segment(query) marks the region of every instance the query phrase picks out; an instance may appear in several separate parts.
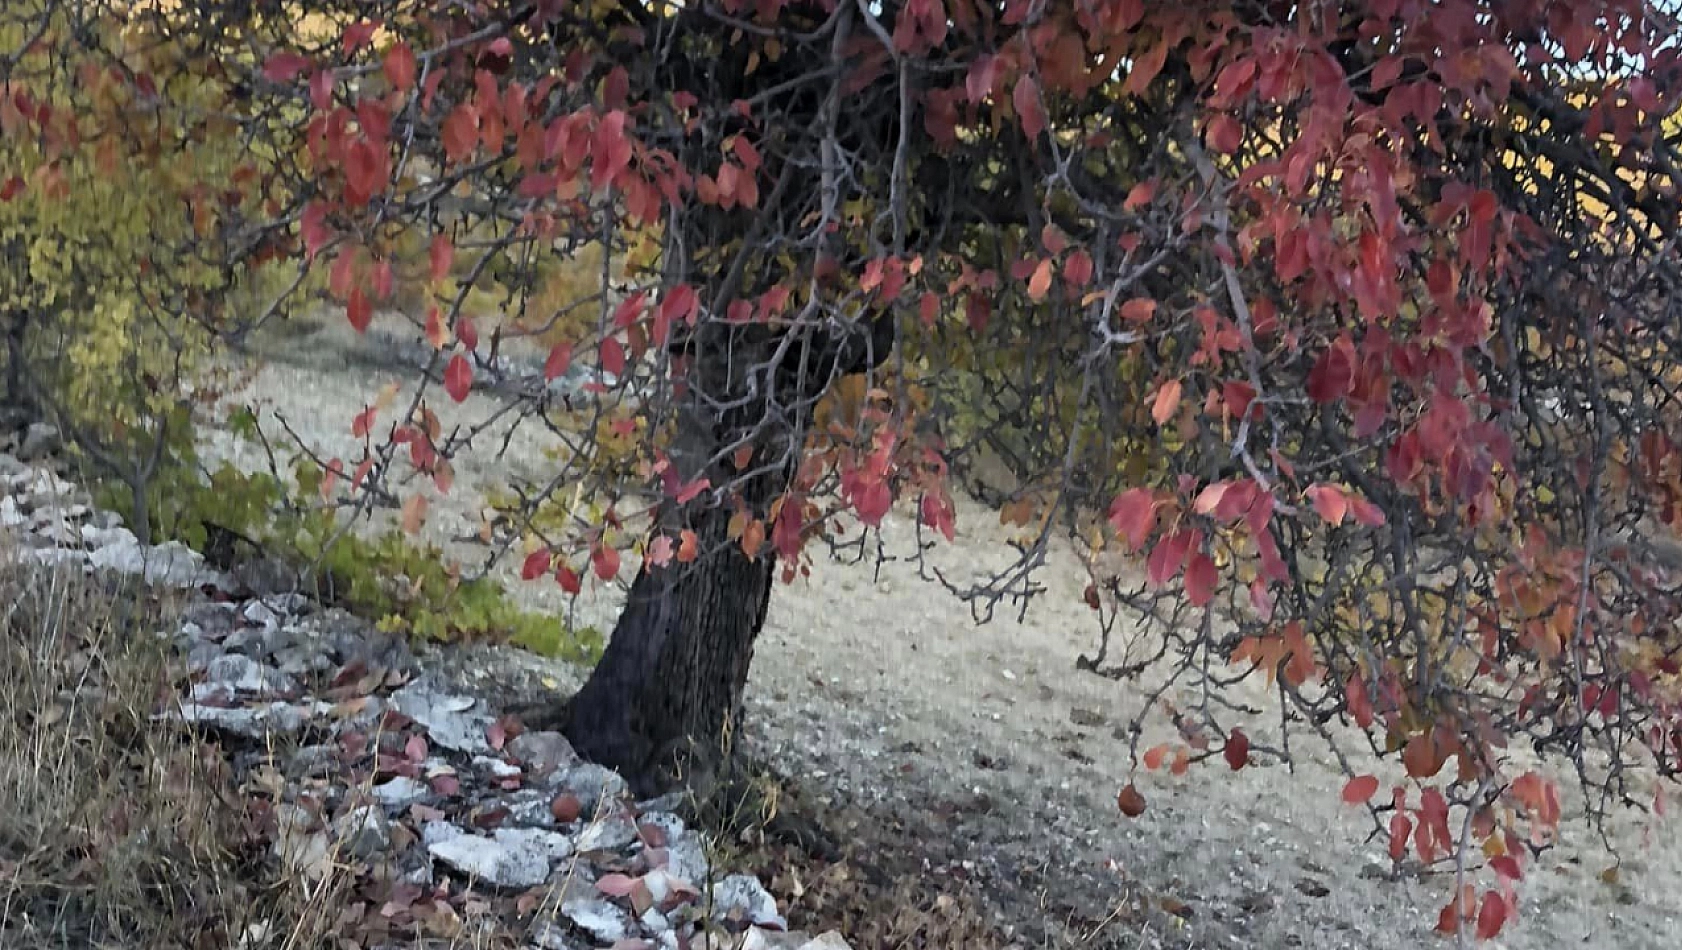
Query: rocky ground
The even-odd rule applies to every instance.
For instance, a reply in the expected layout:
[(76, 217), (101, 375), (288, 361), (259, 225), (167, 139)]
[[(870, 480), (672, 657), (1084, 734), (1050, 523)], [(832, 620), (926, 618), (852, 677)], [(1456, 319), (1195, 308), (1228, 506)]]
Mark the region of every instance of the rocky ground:
[[(682, 799), (637, 803), (613, 771), (582, 762), (561, 734), (529, 731), (500, 713), (496, 700), (463, 685), (443, 653), (417, 656), (405, 642), (377, 632), (366, 620), (315, 603), (270, 572), (260, 586), (206, 566), (199, 554), (179, 544), (141, 545), (113, 513), (101, 511), (52, 463), (50, 430), (38, 425), (18, 446), (31, 464), (0, 451), (0, 556), (15, 570), (91, 572), (173, 592), (179, 621), (156, 634), (177, 648), (182, 694), (156, 714), (160, 729), (174, 723), (201, 727), (214, 737), (249, 795), (241, 804), (271, 836), (271, 854), (293, 876), (317, 883), (347, 875), (378, 912), (342, 922), (340, 946), (411, 946), (418, 935), (430, 946), (521, 947), (560, 950), (595, 946), (634, 950), (712, 946), (845, 950), (847, 943), (834, 933), (815, 938), (794, 932), (759, 878), (715, 863), (716, 846), (674, 814)], [(43, 711), (9, 708), (7, 716), (34, 717)], [(7, 913), (0, 929), (22, 940)]]
[[(1132, 777), (1117, 728), (1137, 710), (1139, 689), (1075, 671), (1074, 658), (1093, 646), (1092, 620), (1078, 593), (1084, 581), (1071, 551), (1058, 547), (1041, 578), (1051, 589), (1020, 618), (1002, 616), (983, 626), (903, 560), (880, 567), (819, 562), (810, 578), (778, 592), (755, 661), (745, 739), (749, 749), (788, 773), (856, 854), (871, 855), (863, 874), (917, 878), (926, 893), (973, 895), (994, 935), (1021, 946), (1398, 948), (1437, 945), (1431, 926), (1450, 886), (1443, 878), (1386, 880), (1386, 862), (1358, 812), (1338, 805), (1342, 777), (1327, 749), (1296, 738), (1294, 769), (1262, 761), (1239, 772), (1201, 767), (1180, 778), (1137, 777), (1150, 806), (1136, 821), (1118, 815), (1114, 796)], [(1674, 823), (1620, 813), (1607, 826), (1612, 854), (1580, 820), (1581, 803), (1568, 795), (1566, 837), (1523, 882), (1521, 916), (1492, 945), (1502, 947), (1671, 947), (1682, 920), (1682, 834)], [(354, 455), (349, 420), (375, 389), (407, 377), (349, 357), (360, 345), (330, 321), (275, 341), (247, 387), (229, 400), (255, 407), (270, 428), (281, 417), (313, 449), (328, 455)], [(501, 453), (458, 459), (455, 491), (434, 498), (427, 537), (470, 564), (483, 552), (453, 541), (477, 521), (480, 493), (516, 474), (541, 474), (550, 442), (525, 431), (494, 436)], [(582, 671), (496, 647), (454, 652), (447, 662), (452, 683), (521, 700), (574, 687)], [(974, 577), (1008, 558), (996, 517), (973, 503), (960, 505), (958, 542), (932, 555), (950, 577)], [(765, 871), (792, 919), (813, 910), (799, 867)], [(498, 406), (494, 393), (475, 393), (463, 403), (433, 402), (445, 425), (487, 418)], [(610, 629), (620, 590), (589, 590), (574, 608), (579, 621)], [(568, 609), (553, 584), (521, 584), (505, 564), (495, 571), (532, 609)], [(252, 467), (264, 461), (260, 448), (213, 430), (206, 454)], [(1278, 732), (1260, 687), (1244, 698), (1264, 712), (1246, 727), (1259, 743)], [(908, 521), (890, 518), (885, 534), (888, 553), (904, 557), (912, 544)]]

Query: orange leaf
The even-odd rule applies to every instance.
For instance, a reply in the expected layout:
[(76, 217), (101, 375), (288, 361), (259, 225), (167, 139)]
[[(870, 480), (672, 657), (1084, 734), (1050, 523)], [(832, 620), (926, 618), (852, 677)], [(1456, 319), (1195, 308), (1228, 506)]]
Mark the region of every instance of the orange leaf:
[(1157, 770), (1163, 765), (1169, 750), (1167, 745), (1159, 744), (1148, 749), (1143, 756), (1143, 763), (1148, 770)]
[(1348, 512), (1348, 500), (1343, 490), (1335, 486), (1322, 483), (1309, 487), (1306, 492), (1318, 514), (1327, 522), (1334, 526), (1341, 524)]
[(1031, 299), (1037, 302), (1044, 299), (1050, 289), (1053, 271), (1051, 259), (1042, 259), (1033, 272), (1028, 283), (1028, 292)]
[(424, 496), (417, 494), (409, 498), (402, 507), (401, 527), (404, 533), (411, 535), (417, 534), (424, 522), (428, 503)]
[(686, 563), (693, 562), (698, 556), (698, 537), (694, 531), (685, 528), (680, 534), (680, 539), (677, 554), (677, 558), (680, 563)]
[(453, 245), (447, 235), (437, 234), (432, 238), (429, 249), (429, 272), (431, 281), (435, 283), (442, 281), (448, 274), (453, 263), (454, 251)]
[(1132, 298), (1121, 305), (1120, 314), (1123, 319), (1136, 322), (1144, 322), (1150, 320), (1154, 315), (1157, 308), (1157, 302), (1150, 298)]
[(1173, 416), (1179, 405), (1182, 394), (1182, 383), (1176, 379), (1167, 382), (1159, 388), (1151, 410), (1152, 416), (1158, 425), (1165, 425)]
[(1357, 805), (1366, 803), (1377, 791), (1379, 787), (1379, 781), (1377, 777), (1372, 775), (1362, 775), (1351, 778), (1342, 789), (1342, 799), (1346, 804)]
[(452, 334), (442, 319), (442, 315), (438, 307), (434, 306), (429, 309), (425, 331), (428, 342), (437, 350), (441, 350), (448, 346), (452, 339)]
[(742, 544), (744, 552), (750, 560), (756, 558), (765, 540), (766, 532), (764, 522), (756, 518), (748, 522), (742, 533)]

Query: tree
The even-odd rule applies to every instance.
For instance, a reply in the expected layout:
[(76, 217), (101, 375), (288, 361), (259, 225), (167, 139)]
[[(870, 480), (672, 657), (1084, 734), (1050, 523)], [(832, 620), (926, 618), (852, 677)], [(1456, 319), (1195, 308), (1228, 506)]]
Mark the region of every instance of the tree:
[[(732, 724), (775, 579), (797, 577), (816, 543), (868, 550), (870, 530), (901, 500), (932, 533), (953, 537), (950, 475), (994, 472), (1004, 516), (1029, 528), (1017, 567), (979, 586), (948, 585), (980, 616), (1037, 592), (1031, 575), (1059, 527), (1091, 548), (1101, 648), (1081, 664), (1100, 676), (1138, 675), (1140, 657), (1112, 658), (1108, 633), (1122, 608), (1143, 619), (1192, 707), (1172, 709), (1185, 743), (1133, 752), (1148, 769), (1219, 757), (1236, 770), (1268, 751), (1223, 722), (1222, 689), (1243, 675), (1266, 675), (1297, 729), (1351, 721), (1412, 778), (1389, 796), (1351, 761), (1345, 801), (1368, 807), (1393, 850), (1460, 869), (1441, 926), (1494, 934), (1511, 914), (1525, 855), (1559, 818), (1557, 791), (1537, 772), (1514, 774), (1501, 749), (1518, 736), (1576, 763), (1585, 786), (1632, 805), (1632, 771), (1675, 777), (1682, 752), (1678, 570), (1662, 540), (1682, 524), (1676, 249), (1676, 22), (1639, 0), (1144, 4), (1141, 0), (580, 2), (496, 0), (465, 6), (396, 1), (322, 6), (316, 32), (262, 52), (251, 99), (308, 115), (277, 229), (252, 246), (317, 262), (351, 323), (362, 329), (401, 282), (430, 287), (428, 313), (409, 315), (435, 348), (428, 375), (458, 402), (518, 339), (591, 311), (593, 327), (549, 347), (519, 406), (574, 447), (510, 512), (522, 527), (492, 541), (521, 552), (528, 579), (613, 581), (628, 548), (640, 561), (606, 655), (560, 719), (579, 748), (651, 790), (670, 784), (686, 756), (713, 757)], [(417, 480), (448, 486), (450, 457), (490, 438), (488, 426), (445, 434), (420, 394), (396, 414), (378, 403), (350, 423), (368, 442), (364, 459), (326, 461), (325, 494), (358, 506), (400, 496), (409, 525), (425, 514)], [(588, 243), (607, 252), (595, 295), (564, 313), (531, 312), (535, 267)], [(1129, 590), (1103, 567), (1115, 548), (1144, 555), (1148, 584)], [(507, 293), (501, 319), (471, 311), (470, 292), (494, 286)], [(271, 24), (289, 9), (271, 2), (248, 15)]]

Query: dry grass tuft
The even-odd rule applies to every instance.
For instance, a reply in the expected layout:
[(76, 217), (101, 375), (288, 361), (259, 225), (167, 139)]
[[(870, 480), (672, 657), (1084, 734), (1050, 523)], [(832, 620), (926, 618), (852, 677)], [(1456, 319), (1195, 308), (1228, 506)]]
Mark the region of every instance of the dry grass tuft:
[(176, 693), (167, 645), (155, 633), (167, 627), (164, 609), (142, 591), (111, 587), (76, 570), (17, 565), (0, 550), (0, 791), (0, 945), (9, 948), (267, 948), (336, 946), (325, 934), (337, 916), (324, 896), (275, 878), (267, 844), (272, 832), (237, 786), (221, 749), (178, 727), (152, 719)]

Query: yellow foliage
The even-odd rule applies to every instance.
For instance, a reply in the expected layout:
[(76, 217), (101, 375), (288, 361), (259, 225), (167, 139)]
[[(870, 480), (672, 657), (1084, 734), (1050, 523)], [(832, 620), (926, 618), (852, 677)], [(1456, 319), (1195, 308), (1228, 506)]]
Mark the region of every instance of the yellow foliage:
[[(158, 94), (152, 98), (115, 74), (107, 52), (89, 53), (68, 39), (67, 13), (59, 12), (34, 50), (22, 59), (11, 88), (52, 107), (45, 131), (9, 105), (0, 122), (15, 133), (0, 138), (0, 168), (25, 183), (0, 209), (0, 246), (14, 265), (0, 270), (0, 311), (7, 321), (27, 321), (26, 347), (37, 379), (74, 420), (108, 435), (178, 404), (187, 374), (196, 368), (210, 345), (206, 327), (221, 316), (216, 306), (230, 290), (258, 288), (223, 265), (215, 251), (225, 213), (254, 206), (257, 176), (232, 120), (229, 91), (214, 70), (142, 25), (96, 21), (103, 50), (114, 52), (128, 71), (153, 76)], [(39, 0), (0, 22), (0, 49), (18, 49)]]

